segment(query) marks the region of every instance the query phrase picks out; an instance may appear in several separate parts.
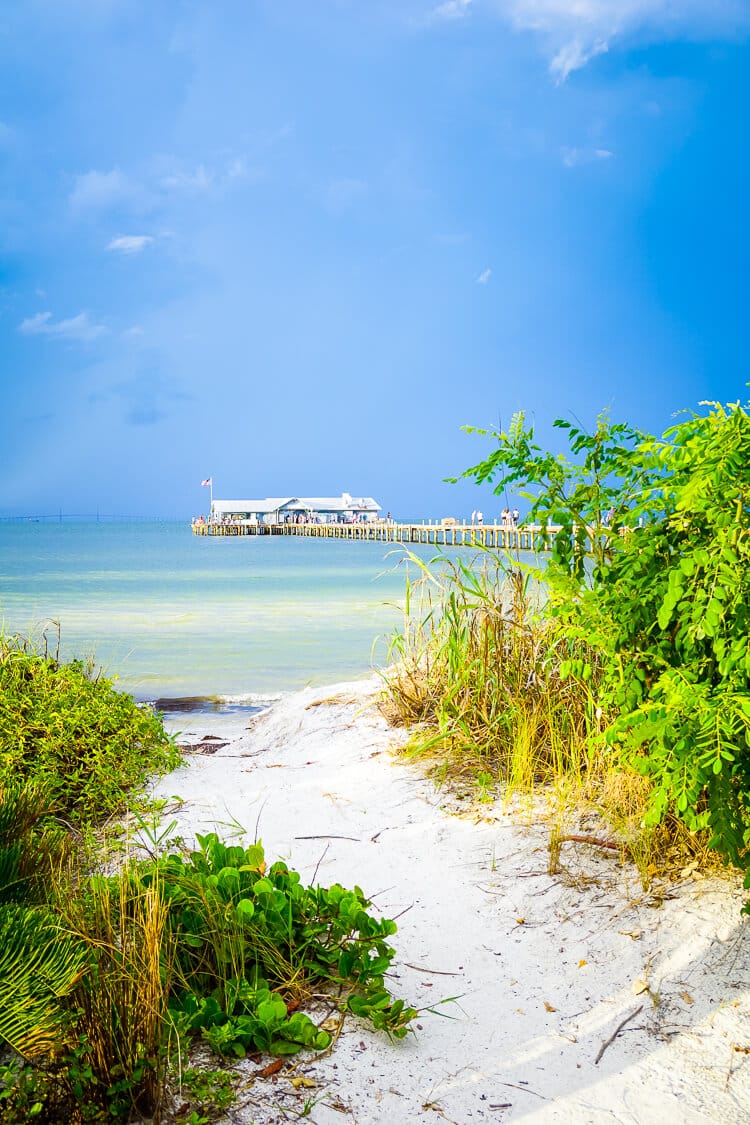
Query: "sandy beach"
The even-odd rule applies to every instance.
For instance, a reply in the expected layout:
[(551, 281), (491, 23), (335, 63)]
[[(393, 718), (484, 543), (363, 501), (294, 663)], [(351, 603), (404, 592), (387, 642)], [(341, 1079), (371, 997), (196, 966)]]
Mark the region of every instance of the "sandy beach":
[(377, 678), (288, 694), (258, 717), (202, 716), (167, 724), (186, 743), (213, 736), (227, 743), (212, 753), (194, 752), (154, 789), (158, 797), (178, 797), (164, 816), (186, 840), (213, 827), (226, 836), (244, 830), (246, 840), (262, 838), (268, 860), (283, 858), (309, 882), (359, 884), (380, 913), (399, 920), (391, 989), (421, 1010), (413, 1035), (395, 1045), (350, 1015), (333, 1050), (322, 1060), (299, 1055), (272, 1078), (257, 1078), (258, 1064), (243, 1062), (240, 1100), (221, 1121), (267, 1125), (304, 1118), (318, 1125), (370, 1125), (419, 1121), (573, 1123), (739, 1125), (750, 1120), (750, 923), (740, 913), (744, 895), (738, 882), (703, 878), (686, 871), (678, 882), (643, 892), (635, 869), (621, 864), (615, 854), (576, 844), (564, 844), (560, 874), (548, 875), (548, 829), (541, 814), (504, 811), (499, 803), (456, 802), (391, 752), (406, 735), (389, 727), (374, 705), (381, 682)]

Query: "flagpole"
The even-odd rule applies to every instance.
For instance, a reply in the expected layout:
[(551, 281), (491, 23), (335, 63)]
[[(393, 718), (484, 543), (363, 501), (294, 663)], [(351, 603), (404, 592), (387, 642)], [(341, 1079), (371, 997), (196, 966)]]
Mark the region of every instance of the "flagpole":
[(208, 486), (210, 490), (210, 502), (209, 519), (213, 514), (213, 479), (212, 475), (207, 478), (201, 481), (201, 486)]

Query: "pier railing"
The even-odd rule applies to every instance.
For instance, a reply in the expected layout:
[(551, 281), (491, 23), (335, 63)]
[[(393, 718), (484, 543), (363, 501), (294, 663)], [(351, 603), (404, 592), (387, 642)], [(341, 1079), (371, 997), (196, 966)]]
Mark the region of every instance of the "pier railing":
[[(354, 523), (289, 523), (265, 524), (248, 520), (205, 522), (194, 520), (191, 528), (195, 535), (218, 536), (241, 536), (272, 535), (377, 541), (389, 543), (422, 544), (445, 547), (456, 546), (476, 546), (530, 551), (539, 548), (543, 530), (540, 525), (506, 526), (495, 523), (479, 525), (437, 522), (399, 523), (392, 521), (366, 521)], [(554, 534), (557, 528), (549, 526), (548, 533)]]

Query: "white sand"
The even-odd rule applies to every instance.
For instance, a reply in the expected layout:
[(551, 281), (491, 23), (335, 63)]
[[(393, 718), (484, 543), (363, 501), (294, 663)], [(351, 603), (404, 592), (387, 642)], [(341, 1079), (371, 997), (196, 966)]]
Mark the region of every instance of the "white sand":
[[(644, 895), (634, 870), (621, 867), (614, 854), (575, 844), (563, 845), (563, 875), (548, 876), (547, 830), (541, 822), (530, 826), (490, 805), (474, 805), (469, 815), (458, 816), (441, 807), (448, 800), (411, 767), (393, 759), (388, 750), (404, 736), (388, 727), (372, 705), (378, 680), (294, 693), (253, 721), (202, 716), (181, 727), (186, 736), (219, 735), (233, 740), (215, 755), (195, 755), (157, 787), (160, 795), (178, 794), (185, 802), (173, 815), (183, 835), (241, 825), (252, 841), (257, 826), (269, 861), (282, 857), (311, 881), (360, 885), (382, 915), (400, 916), (391, 989), (421, 1009), (458, 994), (461, 1000), (440, 1008), (450, 1019), (423, 1011), (415, 1035), (394, 1045), (349, 1015), (334, 1051), (321, 1061), (297, 1056), (288, 1064), (316, 1086), (296, 1090), (285, 1073), (247, 1083), (239, 1104), (223, 1120), (261, 1125), (296, 1120), (306, 1107), (316, 1125), (399, 1125), (418, 1121), (572, 1123), (618, 1122), (624, 1125), (731, 1125), (750, 1122), (750, 962), (750, 923), (740, 915), (742, 889), (729, 882), (687, 877), (663, 899)], [(621, 1022), (641, 1006), (600, 1058), (596, 1055)]]

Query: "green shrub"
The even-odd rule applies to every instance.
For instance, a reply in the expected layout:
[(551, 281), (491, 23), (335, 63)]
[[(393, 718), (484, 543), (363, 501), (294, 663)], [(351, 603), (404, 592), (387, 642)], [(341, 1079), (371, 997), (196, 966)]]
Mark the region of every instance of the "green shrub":
[(300, 1007), (323, 990), (394, 1038), (405, 1036), (417, 1012), (391, 996), (383, 983), (394, 953), (387, 940), (397, 930), (394, 922), (373, 917), (361, 889), (303, 887), (299, 875), (280, 863), (267, 867), (260, 843), (247, 848), (224, 844), (214, 833), (199, 838), (196, 850), (121, 859), (116, 874), (90, 874), (98, 869), (112, 870), (112, 858), (75, 832), (81, 853), (69, 857), (60, 838), (62, 818), (78, 827), (91, 827), (140, 795), (148, 775), (175, 766), (180, 758), (157, 718), (78, 661), (66, 665), (32, 652), (23, 641), (0, 640), (0, 1052), (0, 1122), (125, 1121), (133, 1114), (160, 1115), (174, 1049), (199, 1036), (218, 1052), (236, 1056), (258, 1050), (281, 1056), (329, 1047), (331, 1039)]
[(332, 1037), (302, 1010), (305, 1003), (324, 994), (395, 1039), (406, 1035), (417, 1011), (391, 996), (383, 981), (395, 953), (387, 941), (397, 930), (393, 921), (373, 917), (361, 889), (308, 887), (282, 862), (267, 867), (260, 843), (247, 848), (224, 843), (213, 833), (199, 838), (199, 848), (189, 853), (173, 851), (141, 861), (128, 860), (116, 875), (78, 877), (74, 891), (66, 882), (45, 912), (16, 906), (0, 907), (0, 1038), (38, 1066), (0, 1073), (0, 1120), (15, 1121), (35, 1090), (42, 1109), (66, 1096), (84, 1120), (125, 1120), (133, 1110), (149, 1116), (160, 1112), (176, 1046), (184, 1058), (190, 1040), (200, 1038), (219, 1054), (237, 1057), (260, 1050), (276, 1057), (328, 1049)]
[(46, 812), (46, 804), (37, 790), (13, 783), (0, 788), (0, 1049), (5, 1044), (27, 1058), (43, 1056), (57, 1049), (67, 1030), (66, 1000), (85, 972), (85, 950), (60, 926), (58, 916), (45, 902), (50, 896), (50, 863), (59, 858), (59, 841), (53, 829), (52, 852), (48, 848), (50, 831), (38, 827)]
[(602, 417), (591, 435), (560, 421), (555, 424), (567, 432), (573, 457), (552, 454), (535, 445), (533, 429), (518, 415), (507, 432), (493, 432), (498, 448), (464, 475), (493, 483), (496, 494), (519, 482), (532, 503), (530, 517), (542, 525), (542, 540), (549, 540), (548, 521), (559, 526), (553, 536), (551, 562), (544, 575), (550, 596), (547, 609), (571, 644), (581, 649), (560, 671), (584, 679), (591, 671), (591, 652), (598, 662), (597, 704), (606, 718), (605, 744), (651, 781), (647, 820), (654, 825), (673, 815), (682, 820), (691, 832), (709, 831), (711, 846), (726, 860), (746, 870), (750, 887), (750, 654), (750, 415), (746, 406), (711, 404), (705, 415), (692, 414), (657, 439)]
[(336, 986), (346, 999), (349, 1008), (395, 1038), (404, 1037), (416, 1012), (390, 997), (383, 980), (395, 953), (386, 940), (397, 930), (394, 922), (368, 914), (369, 903), (360, 889), (305, 887), (297, 874), (280, 861), (267, 868), (261, 845), (227, 845), (213, 833), (198, 837), (199, 848), (185, 856), (173, 852), (158, 859), (141, 874), (144, 883), (159, 878), (168, 907), (167, 929), (174, 954), (172, 969), (175, 980), (171, 1005), (174, 1020), (187, 1031), (199, 1031), (216, 1051), (241, 1055), (257, 1049), (276, 1055), (292, 1055), (305, 1046), (319, 1050), (328, 1047), (331, 1038), (297, 1008), (323, 986)]
[(77, 824), (88, 825), (103, 821), (121, 808), (128, 792), (141, 790), (148, 776), (174, 769), (180, 756), (155, 714), (137, 706), (131, 696), (118, 691), (90, 665), (75, 660), (67, 664), (33, 652), (25, 641), (14, 638), (0, 639), (0, 787), (8, 780), (32, 782), (46, 795), (52, 809)]

